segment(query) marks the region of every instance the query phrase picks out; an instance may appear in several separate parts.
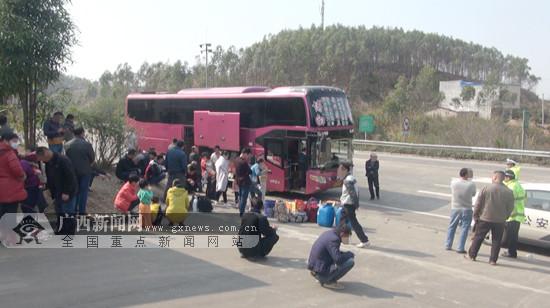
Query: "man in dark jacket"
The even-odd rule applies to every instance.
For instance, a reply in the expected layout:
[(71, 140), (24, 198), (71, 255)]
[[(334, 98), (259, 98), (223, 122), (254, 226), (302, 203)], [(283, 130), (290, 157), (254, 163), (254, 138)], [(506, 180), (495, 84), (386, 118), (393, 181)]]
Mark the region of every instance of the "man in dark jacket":
[(86, 215), (86, 207), (89, 189), (88, 189), (91, 181), (92, 169), (92, 164), (95, 159), (95, 153), (91, 144), (84, 137), (84, 129), (80, 127), (74, 130), (75, 137), (66, 144), (66, 154), (72, 162), (76, 173), (78, 184), (78, 193), (76, 203), (77, 212), (81, 215)]
[(351, 228), (344, 223), (333, 229), (326, 231), (320, 235), (313, 245), (309, 257), (308, 264), (308, 268), (311, 272), (312, 276), (316, 278), (324, 287), (334, 289), (343, 289), (343, 286), (337, 283), (339, 279), (348, 273), (354, 265), (354, 255), (351, 251), (341, 253), (340, 248), (341, 243), (348, 243), (351, 232)]
[(58, 219), (58, 232), (62, 234), (70, 234), (74, 232), (75, 223), (74, 219), (76, 202), (76, 196), (78, 189), (77, 177), (73, 166), (69, 158), (64, 155), (56, 153), (49, 149), (44, 147), (39, 147), (36, 151), (37, 159), (45, 163), (46, 165), (47, 187), (50, 191), (53, 201), (54, 199), (55, 208)]
[(174, 179), (180, 179), (181, 183), (185, 183), (186, 181), (187, 168), (188, 164), (187, 156), (183, 150), (184, 142), (180, 140), (176, 144), (176, 146), (170, 149), (166, 154), (166, 168), (168, 175), (168, 177), (164, 194), (164, 200), (166, 197), (166, 193), (173, 183)]
[(242, 217), (244, 213), (251, 185), (251, 177), (250, 179), (251, 169), (249, 163), (251, 152), (250, 148), (243, 148), (239, 157), (235, 159), (235, 164), (234, 162), (235, 170), (235, 180), (239, 188), (239, 208), (240, 216)]
[(263, 203), (261, 199), (256, 198), (252, 198), (251, 203), (251, 211), (242, 216), (240, 229), (239, 231), (239, 235), (250, 236), (258, 236), (259, 240), (258, 244), (254, 247), (250, 248), (239, 248), (242, 257), (251, 260), (264, 257), (269, 254), (272, 249), (279, 239), (279, 236), (276, 234), (277, 226), (270, 226), (267, 217), (261, 214)]
[(380, 197), (379, 190), (379, 162), (376, 153), (371, 153), (369, 161), (367, 160), (365, 165), (367, 180), (368, 178), (368, 183), (370, 195), (370, 200), (374, 200), (375, 196), (375, 190), (377, 199), (381, 198)]
[(64, 133), (64, 129), (62, 126), (61, 121), (63, 116), (62, 112), (58, 111), (53, 114), (52, 118), (45, 121), (43, 125), (43, 130), (44, 134), (47, 138), (48, 145), (51, 150), (57, 153), (62, 153), (63, 149)]
[(135, 164), (134, 159), (138, 152), (134, 149), (129, 149), (127, 153), (124, 157), (120, 158), (118, 163), (116, 167), (115, 174), (120, 180), (124, 182), (128, 181), (129, 176), (133, 173), (139, 175), (140, 171), (137, 165)]
[(499, 254), (502, 239), (503, 235), (505, 222), (512, 212), (514, 208), (514, 199), (513, 192), (504, 185), (505, 173), (502, 171), (495, 171), (492, 178), (492, 184), (482, 189), (476, 200), (474, 208), (473, 216), (475, 223), (475, 234), (468, 252), (468, 255), (464, 256), (475, 262), (480, 247), (488, 232), (491, 231), (492, 242), (490, 260), (490, 265), (496, 265)]
[(70, 114), (69, 113), (66, 117), (62, 127), (64, 128), (64, 141), (67, 142), (71, 140), (75, 137), (75, 134), (74, 115)]

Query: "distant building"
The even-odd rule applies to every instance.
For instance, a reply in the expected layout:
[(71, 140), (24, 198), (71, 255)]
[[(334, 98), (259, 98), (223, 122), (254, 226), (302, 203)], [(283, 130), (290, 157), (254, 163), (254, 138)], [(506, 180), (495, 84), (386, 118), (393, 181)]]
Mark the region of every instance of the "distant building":
[(439, 107), (457, 114), (466, 113), (473, 113), (482, 118), (489, 119), (494, 116), (503, 115), (509, 115), (515, 109), (520, 109), (520, 85), (501, 85), (497, 87), (492, 91), (485, 89), (482, 83), (459, 80), (453, 81), (441, 81), (439, 85), (439, 91), (444, 94), (444, 99), (440, 102)]

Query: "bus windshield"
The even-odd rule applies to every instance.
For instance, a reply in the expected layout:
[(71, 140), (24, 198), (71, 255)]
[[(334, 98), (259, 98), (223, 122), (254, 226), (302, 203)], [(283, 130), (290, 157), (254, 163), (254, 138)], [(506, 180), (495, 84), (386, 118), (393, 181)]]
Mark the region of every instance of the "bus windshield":
[(318, 127), (349, 126), (353, 125), (353, 119), (351, 109), (344, 93), (340, 91), (326, 89), (322, 90), (312, 91), (308, 96), (308, 102), (311, 118), (311, 125)]

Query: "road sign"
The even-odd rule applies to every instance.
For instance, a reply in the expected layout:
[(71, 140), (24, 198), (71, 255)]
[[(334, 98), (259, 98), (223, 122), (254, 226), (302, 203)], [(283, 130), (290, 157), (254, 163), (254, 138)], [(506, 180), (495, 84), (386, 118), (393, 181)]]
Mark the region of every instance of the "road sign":
[(364, 115), (359, 118), (359, 131), (362, 132), (370, 134), (374, 133), (375, 129), (374, 116), (372, 115)]
[(530, 117), (530, 113), (528, 111), (524, 109), (523, 112), (523, 128), (528, 128), (529, 126)]

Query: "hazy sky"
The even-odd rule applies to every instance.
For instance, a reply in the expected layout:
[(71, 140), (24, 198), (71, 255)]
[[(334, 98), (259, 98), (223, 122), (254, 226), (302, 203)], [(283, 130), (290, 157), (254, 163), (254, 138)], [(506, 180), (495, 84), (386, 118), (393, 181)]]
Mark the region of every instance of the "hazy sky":
[[(200, 54), (199, 44), (206, 41), (214, 45), (244, 47), (251, 45), (270, 33), (275, 34), (284, 29), (295, 29), (301, 26), (308, 28), (313, 24), (320, 24), (320, 12), (321, 0), (199, 0), (73, 0), (69, 9), (79, 30), (79, 46), (75, 47), (73, 53), (74, 64), (68, 67), (69, 74), (97, 80), (105, 70), (114, 70), (118, 64), (128, 62), (136, 71), (145, 60), (149, 62), (182, 60), (194, 65), (196, 56)], [(533, 73), (542, 78), (536, 91), (550, 97), (550, 1), (540, 0), (476, 0), (445, 1), (427, 0), (325, 0), (325, 25), (333, 24), (398, 27), (442, 34), (496, 48), (503, 53), (528, 58)]]

